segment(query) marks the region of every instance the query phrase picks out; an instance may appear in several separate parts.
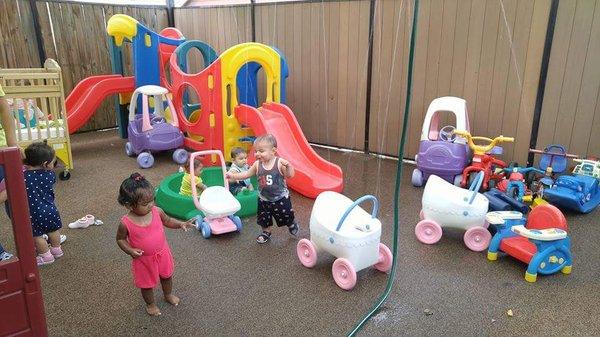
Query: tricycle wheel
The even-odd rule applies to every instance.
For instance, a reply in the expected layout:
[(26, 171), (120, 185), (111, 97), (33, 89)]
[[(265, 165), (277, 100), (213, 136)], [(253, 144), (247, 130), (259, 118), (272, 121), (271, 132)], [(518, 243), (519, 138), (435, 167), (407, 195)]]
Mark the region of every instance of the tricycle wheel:
[(413, 186), (418, 187), (422, 186), (423, 184), (423, 176), (422, 172), (418, 169), (414, 169), (412, 173), (412, 177), (411, 179)]
[(393, 260), (393, 256), (389, 248), (383, 244), (379, 242), (379, 256), (378, 263), (374, 265), (374, 268), (378, 270), (379, 271), (387, 273), (390, 269), (391, 269)]
[(464, 235), (464, 243), (470, 250), (479, 252), (484, 250), (488, 248), (492, 236), (488, 230), (482, 227), (473, 227), (468, 229)]
[(341, 288), (345, 290), (351, 290), (356, 285), (357, 279), (357, 275), (355, 269), (348, 259), (343, 258), (339, 258), (334, 261), (332, 268), (332, 272), (335, 283)]
[(189, 157), (189, 156), (188, 152), (184, 149), (178, 149), (174, 151), (172, 155), (172, 158), (174, 162), (180, 165), (182, 165), (186, 163)]
[(517, 200), (519, 200), (519, 188), (516, 186), (511, 186), (511, 187), (507, 189), (506, 194), (511, 198)]
[(65, 181), (70, 179), (71, 175), (69, 171), (67, 170), (63, 170), (58, 176), (61, 181)]
[(442, 230), (441, 226), (432, 220), (426, 219), (421, 221), (416, 225), (415, 230), (415, 234), (418, 240), (423, 243), (428, 244), (435, 244), (441, 239), (442, 235)]
[(297, 245), (297, 255), (302, 265), (308, 268), (314, 267), (317, 261), (317, 253), (315, 245), (311, 241), (307, 239), (301, 239)]
[(138, 165), (142, 168), (146, 169), (152, 167), (154, 162), (154, 159), (151, 153), (147, 152), (143, 152), (138, 155), (137, 160)]

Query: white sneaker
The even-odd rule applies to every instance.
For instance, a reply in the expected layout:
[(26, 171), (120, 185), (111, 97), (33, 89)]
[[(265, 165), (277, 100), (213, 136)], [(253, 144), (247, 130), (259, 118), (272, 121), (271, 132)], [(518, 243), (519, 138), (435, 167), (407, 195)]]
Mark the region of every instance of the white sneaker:
[(0, 261), (8, 260), (9, 259), (13, 257), (13, 254), (7, 253), (9, 252), (4, 251), (4, 252), (0, 254)]
[[(62, 235), (61, 233), (60, 238), (60, 244), (61, 244), (65, 242), (67, 238), (66, 235)], [(44, 240), (48, 241), (49, 239), (47, 234), (43, 234), (42, 236)]]

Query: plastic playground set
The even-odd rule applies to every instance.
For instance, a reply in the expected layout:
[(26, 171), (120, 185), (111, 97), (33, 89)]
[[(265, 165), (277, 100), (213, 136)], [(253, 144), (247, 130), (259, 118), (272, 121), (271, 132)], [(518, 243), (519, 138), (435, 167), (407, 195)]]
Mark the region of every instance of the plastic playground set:
[[(285, 56), (276, 48), (257, 43), (244, 43), (230, 47), (219, 55), (205, 42), (186, 39), (177, 29), (168, 28), (156, 33), (128, 15), (116, 14), (109, 19), (107, 25), (114, 74), (93, 76), (83, 79), (65, 99), (60, 66), (50, 59), (43, 68), (0, 70), (0, 82), (11, 102), (19, 145), (23, 147), (35, 141), (45, 140), (54, 147), (64, 167), (61, 179), (69, 179), (73, 165), (69, 135), (80, 129), (94, 114), (104, 99), (115, 94), (120, 95), (115, 105), (120, 137), (126, 138), (125, 151), (143, 169), (152, 168), (156, 152), (171, 151), (173, 161), (181, 166), (189, 160), (192, 173), (196, 157), (203, 163), (202, 182), (208, 187), (199, 193), (195, 184), (197, 177), (191, 176), (192, 196), (180, 195), (183, 171), (164, 177), (156, 189), (155, 201), (168, 215), (185, 220), (195, 218), (196, 228), (204, 238), (241, 231), (243, 226), (241, 218), (257, 215), (257, 179), (250, 180), (255, 188), (233, 195), (229, 190), (226, 165), (234, 146), (248, 150), (250, 164), (256, 160), (250, 146), (257, 135), (273, 134), (277, 140), (277, 152), (295, 167), (295, 175), (286, 181), (290, 188), (314, 201), (310, 221), (310, 237), (297, 242), (296, 253), (301, 265), (312, 269), (317, 263), (317, 257), (325, 252), (336, 257), (331, 269), (334, 282), (344, 290), (352, 290), (358, 281), (357, 273), (370, 267), (385, 273), (393, 270), (394, 256), (388, 247), (381, 243), (382, 223), (378, 218), (379, 202), (375, 196), (365, 195), (353, 201), (343, 194), (343, 173), (340, 167), (321, 158), (309, 144), (291, 108), (286, 105), (286, 82), (289, 72)], [(465, 247), (476, 252), (487, 251), (487, 260), (496, 261), (501, 252), (526, 264), (525, 281), (536, 282), (538, 274), (571, 273), (573, 263), (566, 219), (560, 209), (589, 214), (600, 204), (600, 161), (569, 154), (562, 145), (550, 145), (542, 150), (530, 149), (531, 153), (541, 155), (536, 166), (521, 167), (516, 163), (506, 163), (495, 156), (502, 154), (501, 143), (515, 140), (501, 135), (492, 139), (471, 134), (466, 100), (455, 97), (440, 97), (432, 101), (425, 115), (411, 184), (424, 187), (421, 212), (414, 231), (418, 241), (430, 245), (442, 240), (443, 228), (463, 230)], [(201, 53), (205, 67), (200, 73), (188, 74), (188, 55), (194, 48)], [(123, 76), (122, 44), (130, 42), (133, 58), (133, 76)], [(453, 114), (456, 125), (441, 126), (443, 112)], [(259, 104), (258, 85), (266, 86), (265, 102)], [(569, 158), (578, 163), (569, 175), (567, 167)], [(370, 213), (360, 206), (365, 200), (373, 203)], [(266, 83), (259, 84), (258, 71), (263, 69)], [(11, 166), (9, 176), (18, 176), (17, 169)], [(12, 194), (19, 192), (13, 180)], [(8, 160), (0, 155), (0, 163)]]
[[(536, 282), (537, 274), (570, 273), (572, 269), (572, 260), (566, 219), (559, 208), (581, 213), (589, 213), (600, 204), (600, 162), (570, 154), (560, 145), (549, 145), (543, 150), (530, 149), (530, 153), (542, 155), (536, 167), (519, 167), (518, 163), (507, 164), (494, 156), (502, 153), (502, 148), (496, 145), (505, 142), (513, 142), (514, 138), (501, 136), (495, 138), (475, 137), (470, 134), (467, 108), (465, 100), (454, 97), (441, 97), (432, 101), (425, 116), (415, 168), (412, 175), (413, 186), (422, 186), (425, 182), (420, 219), (415, 228), (415, 234), (418, 240), (426, 244), (433, 244), (441, 240), (443, 227), (465, 230), (464, 238), (465, 246), (474, 251), (488, 250), (488, 260), (495, 261), (501, 251), (529, 265), (524, 278), (529, 282)], [(440, 127), (441, 113), (452, 113), (457, 124)], [(565, 174), (569, 157), (577, 163), (571, 174)]]

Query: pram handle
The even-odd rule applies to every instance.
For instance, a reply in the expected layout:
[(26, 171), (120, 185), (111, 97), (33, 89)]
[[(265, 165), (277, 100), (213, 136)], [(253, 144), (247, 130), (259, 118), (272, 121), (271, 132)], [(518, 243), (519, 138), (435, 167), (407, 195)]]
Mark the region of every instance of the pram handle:
[(355, 207), (364, 201), (369, 200), (373, 201), (373, 207), (371, 215), (372, 218), (375, 218), (377, 216), (379, 205), (378, 199), (375, 196), (371, 195), (366, 195), (359, 198), (350, 205), (344, 213), (341, 218), (336, 228), (336, 231), (339, 231), (343, 223), (347, 217), (353, 209)]
[(202, 151), (193, 152), (190, 156), (190, 160), (191, 182), (192, 194), (194, 203), (199, 210), (200, 208), (198, 198), (198, 194), (195, 180), (196, 178), (194, 172), (194, 162), (195, 158), (199, 156), (212, 155), (217, 155), (220, 159), (223, 176), (224, 182), (224, 186), (228, 191), (229, 187), (228, 179), (226, 177), (226, 170), (225, 161), (222, 152), (219, 150), (206, 150)]
[(474, 199), (481, 187), (482, 183), (484, 179), (484, 172), (480, 171), (477, 175), (475, 179), (469, 188), (470, 189), (468, 190), (473, 192), (470, 198), (469, 203), (470, 204), (472, 204)]

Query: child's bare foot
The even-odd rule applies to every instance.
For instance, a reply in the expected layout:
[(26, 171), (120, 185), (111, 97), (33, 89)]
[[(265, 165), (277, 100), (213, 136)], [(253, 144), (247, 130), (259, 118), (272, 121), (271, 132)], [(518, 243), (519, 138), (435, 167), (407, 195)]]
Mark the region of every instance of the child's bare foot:
[(180, 300), (177, 296), (170, 294), (169, 295), (165, 295), (165, 297), (164, 297), (167, 302), (174, 306), (176, 306), (179, 304)]
[(156, 306), (157, 305), (153, 303), (151, 304), (147, 304), (146, 310), (149, 315), (153, 316), (157, 316), (161, 315), (160, 309)]

